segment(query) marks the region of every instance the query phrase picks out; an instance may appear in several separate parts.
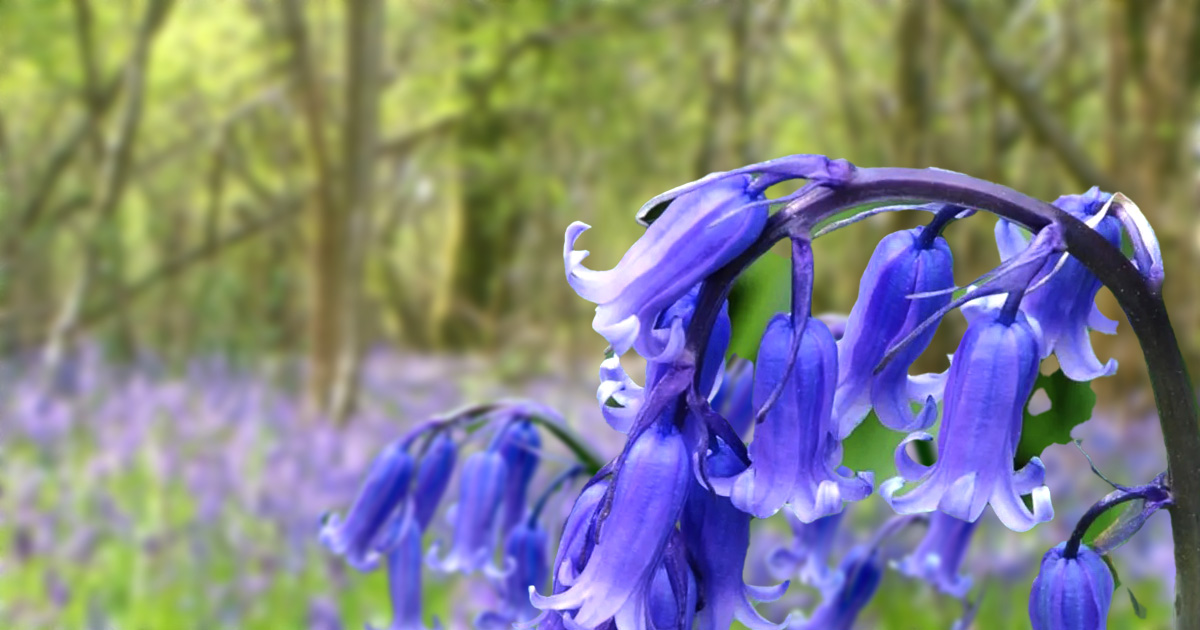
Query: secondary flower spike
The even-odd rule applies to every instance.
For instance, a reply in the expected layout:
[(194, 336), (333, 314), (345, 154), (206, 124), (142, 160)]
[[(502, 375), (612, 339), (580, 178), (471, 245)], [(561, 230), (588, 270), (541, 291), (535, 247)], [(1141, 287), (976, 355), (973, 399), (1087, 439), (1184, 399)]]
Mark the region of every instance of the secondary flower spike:
[(404, 500), (412, 474), (413, 464), (412, 458), (404, 449), (399, 440), (387, 446), (375, 459), (354, 503), (344, 521), (336, 514), (331, 515), (320, 531), (320, 539), (333, 553), (344, 556), (348, 563), (359, 571), (373, 570), (379, 561), (378, 543), (391, 516)]
[[(1037, 456), (1015, 474), (1012, 467), (1023, 423), (1023, 411), (1037, 377), (1039, 360), (1038, 333), (1023, 313), (1012, 313), (1007, 302), (1003, 309), (985, 311), (974, 316), (953, 358), (945, 390), (943, 419), (938, 438), (937, 463), (927, 467), (911, 460), (905, 450), (910, 441), (932, 439), (928, 433), (916, 432), (901, 442), (896, 452), (896, 463), (901, 476), (887, 480), (879, 491), (899, 514), (914, 514), (937, 510), (965, 521), (976, 521), (989, 503), (1003, 524), (1014, 531), (1025, 531), (1053, 517), (1049, 491), (1043, 484), (1044, 468)], [(920, 484), (905, 495), (896, 495), (906, 480)], [(1033, 512), (1024, 505), (1020, 495), (1032, 493)]]
[(672, 201), (663, 213), (630, 248), (615, 268), (607, 271), (590, 270), (581, 265), (589, 252), (573, 250), (574, 242), (590, 226), (576, 221), (567, 228), (563, 252), (568, 282), (581, 297), (597, 304), (593, 326), (612, 346), (616, 354), (622, 354), (632, 347), (645, 357), (658, 356), (665, 344), (652, 333), (659, 314), (712, 272), (746, 249), (758, 236), (767, 221), (768, 209), (761, 194), (747, 192), (752, 178), (743, 175), (713, 182), (682, 195)]
[[(1064, 374), (1075, 381), (1086, 381), (1113, 374), (1117, 368), (1117, 361), (1112, 359), (1102, 364), (1096, 356), (1088, 335), (1089, 328), (1107, 334), (1115, 334), (1118, 323), (1104, 316), (1095, 305), (1095, 298), (1102, 284), (1083, 264), (1070, 255), (1055, 272), (1058, 259), (1049, 260), (1035, 279), (1035, 285), (1052, 272), (1044, 285), (1029, 292), (1022, 301), (1021, 310), (1037, 321), (1044, 338), (1042, 358), (1053, 352), (1057, 356)], [(1093, 188), (1081, 195), (1066, 195), (1057, 199), (1053, 204), (1075, 217), (1090, 224), (1116, 248), (1121, 244), (1121, 223), (1115, 215), (1099, 215), (1112, 196)], [(1008, 260), (1026, 247), (1026, 240), (1018, 227), (1001, 219), (996, 225), (995, 236), (1002, 259)]]
[(1062, 543), (1047, 552), (1043, 558), (1038, 575), (1032, 586), (1029, 604), (1029, 614), (1033, 630), (1104, 630), (1107, 626), (1107, 617), (1113, 596), (1114, 580), (1102, 557), (1085, 545), (1079, 546), (1077, 555), (1069, 559), (1064, 552), (1067, 543)]
[(857, 298), (845, 327), (845, 334), (838, 343), (839, 374), (834, 410), (840, 438), (848, 436), (873, 407), (883, 425), (895, 430), (908, 431), (924, 428), (918, 424), (921, 417), (913, 413), (910, 403), (913, 399), (924, 402), (929, 395), (939, 394), (917, 386), (920, 381), (909, 378), (908, 369), (930, 343), (937, 328), (931, 325), (907, 345), (876, 374), (876, 369), (890, 346), (906, 336), (951, 301), (950, 292), (917, 299), (912, 295), (945, 290), (954, 287), (952, 254), (945, 240), (937, 234), (938, 224), (889, 234), (877, 246), (862, 277)]
[[(786, 377), (787, 381), (774, 404), (754, 430), (754, 438), (749, 447), (750, 467), (736, 476), (726, 478), (710, 475), (710, 481), (718, 493), (729, 497), (738, 508), (759, 518), (767, 518), (786, 505), (802, 521), (806, 523), (841, 511), (843, 502), (860, 500), (871, 494), (873, 479), (871, 472), (848, 477), (839, 468), (841, 449), (831, 417), (837, 370), (837, 350), (832, 335), (823, 322), (808, 317), (795, 355), (791, 356), (793, 329), (791, 316), (779, 313), (769, 322), (760, 345), (753, 392), (754, 406), (759, 410)], [(788, 375), (789, 358), (795, 362)]]
[(656, 422), (635, 437), (615, 475), (610, 506), (606, 516), (596, 524), (595, 545), (579, 575), (573, 575), (569, 563), (560, 564), (557, 580), (568, 587), (563, 591), (546, 597), (532, 591), (531, 600), (539, 609), (561, 611), (568, 627), (595, 629), (616, 617), (617, 628), (636, 627), (638, 620), (621, 618), (618, 614), (645, 613), (645, 605), (626, 606), (627, 601), (644, 602), (670, 536), (675, 529), (692, 476), (690, 454), (679, 431), (669, 422)]

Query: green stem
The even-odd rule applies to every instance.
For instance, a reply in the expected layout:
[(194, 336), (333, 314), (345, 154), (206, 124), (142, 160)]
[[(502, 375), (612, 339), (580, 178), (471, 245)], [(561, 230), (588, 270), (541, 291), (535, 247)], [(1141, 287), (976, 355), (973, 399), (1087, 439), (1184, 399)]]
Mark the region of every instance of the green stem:
[(585, 443), (583, 438), (564, 425), (542, 416), (534, 415), (529, 419), (544, 428), (570, 450), (580, 463), (590, 475), (594, 475), (604, 466), (604, 460)]

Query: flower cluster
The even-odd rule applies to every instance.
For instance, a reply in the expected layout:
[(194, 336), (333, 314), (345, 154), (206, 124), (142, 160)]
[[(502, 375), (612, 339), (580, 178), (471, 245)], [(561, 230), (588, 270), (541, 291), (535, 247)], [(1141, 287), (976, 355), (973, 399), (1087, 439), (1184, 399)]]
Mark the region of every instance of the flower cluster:
[[(1038, 457), (1014, 468), (1026, 409), (1043, 359), (1054, 354), (1070, 379), (1087, 380), (1112, 374), (1116, 362), (1099, 363), (1086, 331), (1114, 332), (1115, 325), (1094, 308), (1100, 281), (1067, 251), (1067, 234), (1082, 225), (1099, 233), (1117, 256), (1123, 228), (1134, 245), (1135, 263), (1151, 286), (1162, 280), (1153, 234), (1099, 190), (1059, 198), (1039, 221), (1020, 226), (1003, 218), (995, 229), (1001, 264), (967, 288), (955, 287), (951, 248), (941, 234), (951, 223), (994, 208), (983, 194), (976, 208), (960, 192), (922, 205), (887, 206), (832, 223), (831, 218), (877, 194), (880, 200), (905, 199), (903, 185), (823, 156), (796, 155), (706, 177), (651, 199), (637, 215), (648, 228), (613, 269), (598, 272), (582, 266), (588, 252), (573, 249), (587, 225), (576, 223), (567, 228), (563, 255), (567, 280), (579, 295), (597, 305), (593, 327), (612, 347), (601, 368), (597, 398), (604, 420), (627, 439), (621, 454), (592, 471), (562, 528), (552, 563), (544, 567), (546, 534), (525, 501), (539, 446), (538, 435), (520, 407), (491, 410), (482, 418), (506, 417), (487, 448), (468, 457), (462, 469), (452, 548), (443, 559), (432, 550), (429, 564), (444, 571), (485, 571), (501, 586), (505, 608), (480, 619), (480, 626), (523, 620), (525, 626), (595, 630), (727, 629), (736, 620), (749, 628), (850, 628), (874, 593), (888, 564), (964, 600), (973, 582), (959, 571), (977, 523), (988, 507), (1009, 530), (1025, 531), (1054, 517), (1043, 464)], [(428, 447), (411, 455), (412, 435), (383, 451), (349, 517), (327, 524), (329, 547), (359, 568), (370, 568), (376, 554), (389, 553), (389, 567), (416, 584), (421, 502), (437, 501), (446, 475), (422, 488), (422, 472), (457, 419), (422, 429)], [(853, 308), (837, 331), (813, 315), (814, 237), (892, 208), (932, 211), (929, 224), (885, 236), (870, 258)], [(895, 452), (898, 475), (880, 484), (880, 495), (898, 515), (834, 567), (828, 564), (828, 540), (837, 532), (844, 507), (872, 495), (875, 475), (842, 465), (842, 442), (872, 414), (885, 427), (905, 434)], [(754, 361), (725, 361), (732, 328), (726, 297), (737, 274), (785, 237), (792, 245), (791, 308), (768, 321)], [(767, 519), (782, 511), (793, 523), (795, 543), (770, 555), (771, 565), (818, 589), (824, 599), (814, 610), (772, 622), (754, 604), (778, 599), (789, 585), (753, 586), (744, 581), (752, 518)], [(1029, 607), (1036, 628), (1101, 627), (1063, 624), (1062, 594), (1086, 582), (1097, 604), (1080, 613), (1102, 621), (1107, 606), (1093, 551), (1076, 541), (1048, 555)], [(909, 374), (947, 314), (961, 306), (969, 324), (945, 374)], [(902, 559), (895, 551), (894, 534), (916, 523), (929, 527), (924, 541)], [(631, 350), (646, 360), (644, 386), (623, 370), (621, 356)], [(766, 190), (780, 182), (807, 181), (788, 196), (770, 199)], [(936, 170), (925, 178), (968, 187), (965, 177)], [(913, 457), (917, 445), (936, 441), (936, 458)], [(411, 590), (396, 594), (398, 610), (411, 603)], [(419, 627), (398, 614), (395, 628)]]

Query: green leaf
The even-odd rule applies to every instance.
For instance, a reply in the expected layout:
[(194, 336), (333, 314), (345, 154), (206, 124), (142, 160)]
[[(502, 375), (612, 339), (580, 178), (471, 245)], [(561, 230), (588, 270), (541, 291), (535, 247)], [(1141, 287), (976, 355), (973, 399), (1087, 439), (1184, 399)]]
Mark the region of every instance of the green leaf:
[(1089, 383), (1072, 381), (1059, 370), (1048, 376), (1039, 374), (1033, 391), (1044, 390), (1050, 401), (1052, 408), (1035, 416), (1025, 411), (1022, 433), (1014, 463), (1018, 467), (1024, 466), (1031, 458), (1038, 456), (1051, 444), (1071, 444), (1071, 432), (1073, 428), (1091, 418), (1096, 399)]
[(1127, 588), (1127, 591), (1136, 616), (1140, 619), (1144, 620), (1147, 616), (1147, 611), (1143, 605), (1136, 598), (1132, 590)]

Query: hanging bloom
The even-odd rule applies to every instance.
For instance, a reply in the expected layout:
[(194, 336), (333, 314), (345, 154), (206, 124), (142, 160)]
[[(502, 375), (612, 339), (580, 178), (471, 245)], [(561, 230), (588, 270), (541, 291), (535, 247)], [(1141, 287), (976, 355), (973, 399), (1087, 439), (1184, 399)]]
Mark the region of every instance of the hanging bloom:
[(511, 628), (513, 624), (529, 620), (537, 615), (537, 610), (532, 607), (529, 597), (530, 588), (543, 586), (547, 576), (546, 533), (536, 521), (527, 520), (513, 529), (507, 538), (505, 546), (505, 573), (496, 581), (503, 600), (501, 610), (485, 612), (477, 619), (475, 625), (479, 628)]
[(874, 596), (882, 580), (884, 568), (884, 560), (879, 549), (874, 546), (854, 548), (839, 565), (839, 571), (844, 577), (841, 587), (830, 595), (826, 596), (807, 621), (791, 624), (789, 628), (795, 630), (852, 630), (858, 616)]
[[(860, 500), (871, 494), (873, 479), (871, 472), (848, 477), (845, 468), (839, 468), (842, 447), (836, 438), (831, 413), (837, 370), (837, 348), (828, 327), (810, 316), (802, 333), (792, 369), (778, 399), (754, 431), (754, 438), (749, 447), (751, 466), (736, 476), (727, 478), (709, 476), (717, 493), (729, 497), (739, 509), (760, 518), (770, 517), (786, 504), (796, 517), (806, 523), (841, 511), (843, 502)], [(753, 396), (755, 409), (761, 409), (787, 373), (793, 333), (791, 318), (780, 313), (769, 322), (760, 346)]]
[[(1038, 331), (1023, 314), (1002, 310), (981, 312), (973, 318), (952, 361), (945, 392), (943, 419), (938, 440), (938, 458), (931, 467), (910, 460), (905, 449), (910, 441), (933, 439), (928, 433), (916, 432), (904, 439), (896, 450), (896, 464), (900, 474), (881, 485), (881, 494), (899, 514), (913, 514), (937, 510), (965, 521), (975, 521), (989, 503), (1003, 524), (1014, 531), (1025, 531), (1053, 517), (1048, 488), (1043, 485), (1044, 467), (1037, 456), (1015, 474), (1011, 467), (1021, 433), (1024, 407), (1039, 372)], [(895, 495), (907, 479), (921, 484), (902, 496)], [(1020, 495), (1032, 493), (1033, 511), (1025, 507)]]
[(1064, 552), (1067, 543), (1062, 543), (1047, 552), (1043, 558), (1038, 575), (1033, 584), (1029, 604), (1029, 614), (1033, 630), (1104, 630), (1114, 590), (1114, 580), (1102, 557), (1085, 545), (1080, 545), (1076, 557), (1068, 558)]
[[(735, 618), (751, 630), (775, 630), (783, 626), (762, 617), (750, 602), (750, 597), (762, 601), (773, 601), (783, 595), (788, 586), (788, 582), (770, 588), (750, 586), (743, 583), (744, 566), (750, 538), (750, 515), (734, 507), (728, 498), (715, 495), (693, 479), (681, 520), (681, 529), (693, 558), (701, 587), (704, 606), (698, 615), (699, 630), (727, 630)], [(745, 468), (726, 447), (710, 456), (707, 463), (710, 474), (730, 478)]]
[[(637, 385), (623, 370), (618, 356), (613, 355), (600, 364), (600, 385), (597, 390), (597, 398), (603, 415), (610, 426), (620, 432), (627, 433), (638, 416), (647, 390), (652, 389), (667, 371), (673, 368), (685, 342), (684, 334), (691, 321), (700, 289), (699, 284), (663, 312), (658, 320), (653, 334), (664, 342), (663, 351), (656, 357), (647, 357), (645, 387)], [(732, 333), (727, 301), (719, 312), (705, 347), (705, 356), (699, 386), (701, 391), (707, 394), (712, 391), (720, 379), (724, 364), (724, 358)]]
[[(554, 579), (552, 594), (557, 594), (566, 589), (573, 577), (582, 571), (590, 556), (595, 542), (594, 529), (601, 504), (608, 492), (609, 484), (608, 480), (599, 480), (585, 487), (576, 501), (565, 523), (554, 561), (551, 567)], [(565, 580), (559, 577), (564, 576)]]
[[(1057, 356), (1064, 374), (1075, 381), (1086, 381), (1113, 374), (1118, 367), (1114, 358), (1101, 365), (1092, 347), (1088, 334), (1089, 327), (1105, 334), (1115, 334), (1118, 323), (1104, 316), (1095, 304), (1095, 297), (1102, 284), (1083, 264), (1069, 255), (1059, 268), (1057, 259), (1048, 260), (1034, 281), (1035, 285), (1053, 271), (1053, 276), (1041, 286), (1029, 292), (1022, 301), (1021, 310), (1038, 323), (1044, 337), (1042, 358), (1053, 352)], [(1098, 219), (1095, 229), (1117, 248), (1121, 242), (1121, 222), (1113, 215), (1097, 216), (1110, 201), (1111, 195), (1094, 187), (1082, 195), (1065, 195), (1056, 200), (1054, 205), (1081, 220), (1093, 224)], [(1026, 239), (1016, 225), (1002, 219), (996, 223), (995, 236), (1002, 259), (1007, 259), (1027, 248)]]
[(320, 541), (335, 554), (344, 556), (349, 564), (359, 571), (372, 571), (378, 564), (379, 554), (376, 548), (380, 535), (392, 514), (405, 498), (412, 474), (413, 464), (412, 459), (398, 440), (386, 447), (374, 460), (355, 501), (344, 521), (336, 513), (331, 515), (321, 528)]
[(802, 582), (816, 588), (826, 595), (840, 588), (844, 577), (840, 572), (829, 566), (829, 558), (833, 549), (844, 511), (805, 524), (790, 513), (785, 513), (793, 534), (793, 542), (791, 546), (777, 549), (771, 553), (767, 560), (770, 571), (778, 577), (785, 577), (794, 575), (798, 572)]
[[(426, 630), (422, 619), (421, 560), (421, 529), (412, 514), (412, 510), (405, 510), (405, 516), (394, 521), (394, 531), (390, 533), (387, 557), (387, 566), (389, 589), (393, 615), (392, 622), (385, 630)], [(367, 630), (375, 630), (368, 623)], [(441, 626), (435, 622), (435, 627)]]
[(419, 465), (413, 495), (413, 501), (416, 521), (422, 531), (427, 528), (450, 481), (456, 458), (456, 447), (450, 436), (445, 432), (439, 432), (428, 445)]
[(440, 547), (439, 541), (434, 543), (428, 555), (431, 566), (445, 572), (470, 572), (483, 568), (492, 557), (496, 520), (503, 501), (508, 476), (505, 461), (499, 453), (489, 450), (475, 453), (468, 457), (463, 467), (460, 482), (460, 499), (454, 510), (454, 541), (448, 556), (439, 562), (436, 558)]
[(931, 514), (929, 528), (921, 543), (912, 554), (902, 560), (897, 567), (904, 575), (925, 580), (943, 592), (959, 599), (965, 597), (972, 584), (971, 578), (958, 572), (978, 523), (965, 521), (939, 512)]
[(734, 357), (727, 366), (720, 385), (712, 401), (712, 406), (730, 425), (739, 436), (746, 437), (754, 420), (753, 398), (754, 366), (753, 362), (739, 357)]
[(567, 228), (563, 254), (568, 282), (581, 297), (597, 304), (593, 328), (608, 340), (618, 356), (633, 347), (646, 357), (658, 356), (664, 348), (652, 332), (659, 314), (712, 272), (745, 250), (758, 236), (766, 222), (768, 210), (761, 193), (748, 194), (751, 177), (737, 176), (715, 181), (675, 198), (615, 267), (607, 272), (586, 269), (582, 264), (589, 252), (573, 250), (575, 240), (590, 227), (580, 222), (573, 223)]
[[(644, 606), (627, 608), (625, 604), (631, 600), (644, 601), (657, 568), (683, 506), (691, 475), (689, 452), (678, 430), (669, 422), (659, 422), (634, 437), (613, 481), (611, 505), (605, 517), (596, 526), (595, 545), (578, 576), (572, 573), (570, 563), (565, 562), (558, 568), (557, 581), (567, 586), (566, 590), (549, 596), (531, 593), (533, 604), (543, 610), (572, 611), (561, 613), (568, 626), (594, 629), (613, 619), (619, 613), (638, 617), (636, 608), (644, 615)], [(615, 618), (618, 628), (636, 627), (633, 620)]]
[(692, 630), (698, 599), (696, 580), (691, 570), (685, 565), (681, 568), (685, 580), (678, 580), (680, 593), (672, 583), (671, 574), (665, 561), (656, 571), (650, 587), (647, 602), (647, 617), (653, 630)]
[(524, 518), (526, 507), (526, 496), (529, 484), (538, 466), (541, 440), (536, 428), (530, 420), (523, 419), (510, 422), (500, 429), (489, 448), (499, 453), (505, 462), (506, 478), (503, 503), (503, 513), (500, 526), (500, 535), (503, 539), (515, 525)]
[(845, 334), (838, 343), (839, 370), (834, 412), (840, 439), (848, 436), (873, 407), (883, 425), (895, 430), (908, 431), (923, 428), (911, 409), (910, 400), (924, 402), (929, 395), (937, 397), (939, 381), (932, 381), (934, 388), (923, 387), (930, 379), (914, 379), (908, 375), (909, 368), (928, 346), (936, 331), (936, 326), (930, 326), (913, 340), (877, 373), (876, 369), (890, 346), (905, 337), (950, 301), (950, 292), (930, 297), (912, 298), (914, 294), (947, 290), (953, 287), (953, 257), (946, 241), (936, 234), (937, 227), (930, 225), (887, 235), (877, 246), (859, 285), (859, 293), (845, 326)]

